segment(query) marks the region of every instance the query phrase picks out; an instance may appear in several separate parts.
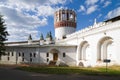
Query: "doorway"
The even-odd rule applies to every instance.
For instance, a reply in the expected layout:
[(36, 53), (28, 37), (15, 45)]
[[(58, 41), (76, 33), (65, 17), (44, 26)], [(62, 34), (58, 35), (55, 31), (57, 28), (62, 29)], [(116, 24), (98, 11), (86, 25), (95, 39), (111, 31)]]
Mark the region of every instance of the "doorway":
[(53, 61), (57, 61), (58, 59), (58, 53), (53, 53)]

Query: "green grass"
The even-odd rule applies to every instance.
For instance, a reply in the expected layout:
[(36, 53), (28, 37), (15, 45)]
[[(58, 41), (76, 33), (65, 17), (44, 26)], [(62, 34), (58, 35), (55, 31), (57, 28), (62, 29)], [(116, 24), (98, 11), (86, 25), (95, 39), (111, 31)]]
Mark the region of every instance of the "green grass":
[(113, 66), (109, 67), (107, 72), (106, 73), (106, 68), (105, 67), (101, 67), (87, 68), (73, 67), (18, 67), (17, 69), (23, 70), (26, 71), (35, 72), (39, 73), (54, 74), (73, 74), (88, 75), (103, 75), (116, 76), (120, 76), (120, 66)]

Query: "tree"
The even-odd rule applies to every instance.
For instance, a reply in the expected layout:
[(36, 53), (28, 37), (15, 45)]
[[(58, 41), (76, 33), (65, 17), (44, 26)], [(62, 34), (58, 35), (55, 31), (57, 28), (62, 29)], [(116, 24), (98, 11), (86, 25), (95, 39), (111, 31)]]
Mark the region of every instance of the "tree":
[(0, 59), (2, 55), (5, 55), (5, 48), (4, 41), (8, 40), (7, 39), (8, 34), (9, 35), (7, 31), (6, 32), (6, 28), (5, 25), (6, 27), (4, 19), (2, 17), (4, 16), (0, 15)]

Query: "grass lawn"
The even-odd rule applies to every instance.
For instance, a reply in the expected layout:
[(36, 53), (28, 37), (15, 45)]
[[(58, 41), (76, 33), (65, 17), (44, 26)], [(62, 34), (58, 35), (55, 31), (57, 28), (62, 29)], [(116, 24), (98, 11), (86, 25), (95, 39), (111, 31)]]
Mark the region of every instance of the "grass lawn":
[(88, 68), (74, 67), (19, 67), (16, 69), (27, 71), (40, 73), (53, 74), (73, 74), (88, 75), (103, 75), (116, 76), (120, 76), (120, 66), (110, 66), (112, 67), (108, 67), (108, 71), (106, 73), (106, 68), (104, 67), (100, 67)]

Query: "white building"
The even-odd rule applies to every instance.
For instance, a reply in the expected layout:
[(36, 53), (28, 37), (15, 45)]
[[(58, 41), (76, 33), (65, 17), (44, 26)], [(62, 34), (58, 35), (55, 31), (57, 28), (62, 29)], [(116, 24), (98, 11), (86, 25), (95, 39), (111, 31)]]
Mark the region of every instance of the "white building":
[(15, 42), (7, 42), (6, 45), (6, 54), (8, 55), (2, 56), (0, 63), (5, 64), (23, 64), (27, 63), (32, 64), (50, 64), (59, 65), (78, 66), (82, 66), (86, 67), (90, 66), (94, 67), (95, 66), (102, 66), (106, 64), (103, 62), (105, 59), (109, 59), (110, 61), (109, 65), (120, 65), (120, 20), (120, 16), (113, 18), (103, 22), (97, 23), (95, 22), (93, 26), (90, 26), (86, 28), (79, 31), (75, 32), (76, 26), (76, 15), (74, 11), (70, 10), (66, 9), (68, 10), (61, 9), (63, 10), (56, 11), (55, 14), (54, 20), (55, 30), (55, 40), (51, 40), (49, 37), (45, 40), (42, 39), (38, 40), (32, 40), (31, 35), (28, 40), (29, 41)]

